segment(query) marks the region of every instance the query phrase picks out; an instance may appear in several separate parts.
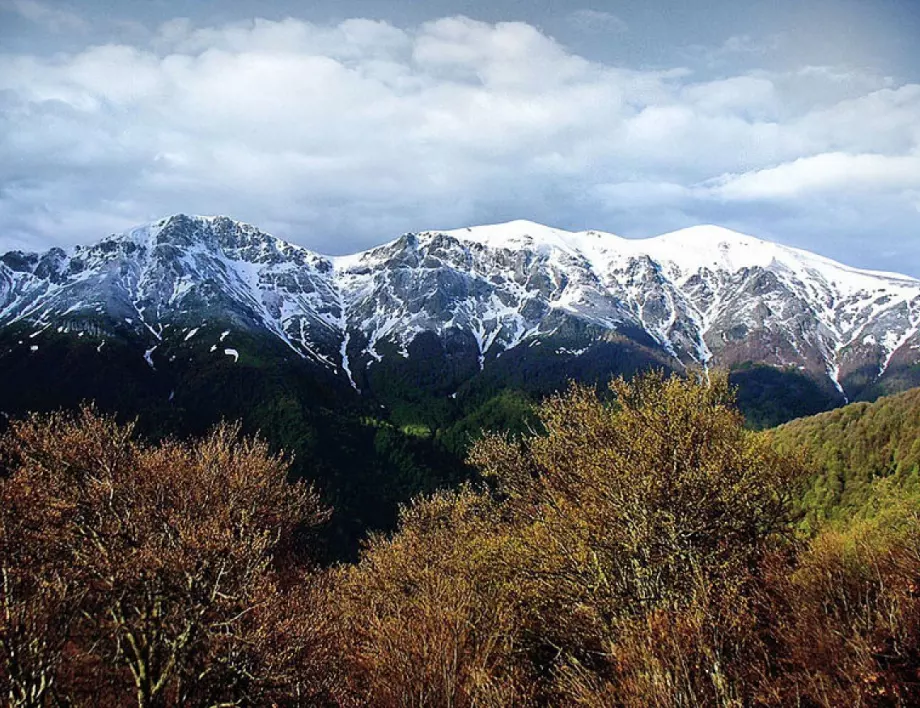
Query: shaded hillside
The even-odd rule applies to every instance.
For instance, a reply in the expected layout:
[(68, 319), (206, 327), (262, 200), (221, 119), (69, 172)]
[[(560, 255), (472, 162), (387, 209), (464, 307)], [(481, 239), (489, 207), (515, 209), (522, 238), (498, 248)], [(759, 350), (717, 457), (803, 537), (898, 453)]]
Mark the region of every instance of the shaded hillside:
[(458, 457), (381, 419), (379, 407), (360, 399), (346, 383), (294, 355), (268, 338), (237, 336), (238, 359), (210, 354), (207, 348), (183, 347), (182, 339), (161, 341), (155, 353), (155, 368), (136, 355), (136, 343), (127, 338), (109, 338), (103, 347), (67, 334), (48, 334), (37, 352), (23, 347), (3, 347), (10, 340), (0, 335), (0, 433), (7, 426), (7, 417), (20, 418), (31, 412), (77, 409), (83, 402), (93, 402), (100, 411), (115, 414), (122, 423), (136, 419), (138, 432), (148, 440), (198, 437), (222, 421), (239, 421), (245, 433), (263, 435), (273, 450), (292, 456), (291, 477), (310, 479), (334, 512), (331, 522), (323, 527), (330, 555), (336, 558), (353, 556), (368, 529), (389, 529), (395, 524), (398, 506), (418, 494), (456, 483), (467, 474)]

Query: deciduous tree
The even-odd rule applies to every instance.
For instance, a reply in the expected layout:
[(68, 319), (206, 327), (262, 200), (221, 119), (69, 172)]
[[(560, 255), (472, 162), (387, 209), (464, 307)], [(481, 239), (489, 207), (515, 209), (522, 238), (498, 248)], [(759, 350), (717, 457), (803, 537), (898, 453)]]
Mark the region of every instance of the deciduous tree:
[[(1, 444), (8, 476), (3, 494), (16, 502), (16, 518), (6, 517), (17, 531), (6, 530), (4, 564), (18, 572), (33, 563), (39, 586), (25, 590), (35, 603), (60, 584), (59, 568), (68, 567), (67, 581), (81, 588), (80, 619), (68, 634), (74, 661), (84, 660), (98, 673), (97, 689), (106, 684), (119, 703), (128, 679), (138, 706), (238, 704), (272, 691), (281, 677), (271, 648), (258, 639), (264, 627), (254, 619), (272, 615), (266, 608), (280, 591), (277, 565), (290, 563), (299, 550), (297, 540), (327, 517), (310, 487), (286, 482), (287, 461), (270, 453), (264, 441), (242, 438), (237, 427), (223, 424), (199, 442), (186, 443), (170, 440), (152, 447), (134, 439), (132, 428), (86, 408), (77, 416), (54, 414), (14, 423)], [(29, 533), (27, 544), (12, 546), (17, 534)], [(14, 654), (7, 649), (5, 658), (9, 666)], [(79, 667), (69, 667), (79, 677)]]

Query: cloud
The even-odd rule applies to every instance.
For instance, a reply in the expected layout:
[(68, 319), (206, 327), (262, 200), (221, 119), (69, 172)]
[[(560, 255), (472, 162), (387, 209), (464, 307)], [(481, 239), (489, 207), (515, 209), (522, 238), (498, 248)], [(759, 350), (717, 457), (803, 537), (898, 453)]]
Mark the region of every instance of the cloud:
[(0, 11), (15, 14), (26, 20), (55, 33), (74, 32), (85, 32), (89, 27), (88, 23), (78, 15), (69, 11), (55, 8), (35, 0), (3, 0), (0, 4)]
[(581, 31), (591, 33), (620, 33), (628, 31), (628, 24), (618, 16), (609, 12), (590, 9), (580, 9), (571, 13), (567, 19), (572, 26)]
[(851, 154), (835, 152), (802, 158), (773, 167), (737, 175), (730, 175), (719, 178), (714, 193), (722, 198), (745, 200), (798, 198), (821, 192), (844, 194), (920, 189), (920, 155), (888, 156), (876, 154)]
[(788, 34), (781, 32), (762, 36), (754, 36), (750, 34), (738, 34), (730, 36), (719, 45), (690, 44), (681, 51), (693, 62), (700, 62), (706, 67), (723, 69), (729, 66), (755, 63), (771, 57), (789, 55), (789, 46), (793, 43)]
[[(918, 185), (913, 172), (920, 149), (920, 87), (860, 73), (841, 81), (841, 70), (772, 72), (753, 70), (704, 79), (684, 68), (637, 70), (590, 61), (525, 22), (486, 23), (453, 16), (409, 28), (360, 18), (323, 26), (297, 20), (260, 20), (209, 27), (178, 19), (162, 26), (149, 41), (89, 46), (76, 54), (0, 54), (0, 248), (75, 243), (173, 212), (224, 213), (250, 221), (319, 251), (340, 253), (374, 245), (408, 230), (451, 227), (524, 217), (572, 228), (599, 228), (644, 236), (701, 221), (718, 222), (846, 258), (850, 251), (835, 252), (816, 224), (831, 223), (850, 234), (884, 229), (892, 240), (916, 233)], [(859, 219), (842, 220), (843, 207)]]
[(755, 38), (748, 34), (733, 35), (724, 41), (722, 45), (715, 49), (713, 53), (718, 56), (725, 56), (735, 54), (764, 54), (778, 49), (787, 37), (781, 33), (775, 33), (762, 38)]

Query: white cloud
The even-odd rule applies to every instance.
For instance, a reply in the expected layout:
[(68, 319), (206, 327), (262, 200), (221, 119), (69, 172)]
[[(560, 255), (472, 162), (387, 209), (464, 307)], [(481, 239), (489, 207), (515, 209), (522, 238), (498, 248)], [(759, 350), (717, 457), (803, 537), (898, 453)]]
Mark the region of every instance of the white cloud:
[(180, 19), (160, 27), (149, 44), (93, 46), (67, 56), (0, 55), (0, 245), (84, 241), (116, 227), (178, 211), (231, 214), (320, 250), (340, 252), (376, 244), (408, 229), (438, 228), (517, 217), (645, 235), (698, 221), (722, 221), (816, 247), (804, 229), (843, 204), (861, 214), (862, 229), (882, 224), (916, 233), (916, 162), (920, 149), (920, 87), (857, 73), (844, 82), (836, 70), (746, 71), (704, 80), (686, 69), (636, 70), (591, 62), (524, 22), (489, 24), (457, 16), (406, 28), (360, 18), (325, 27), (293, 19), (201, 27)]
[(586, 8), (574, 11), (568, 17), (569, 23), (581, 31), (592, 33), (620, 33), (628, 31), (628, 25), (621, 17), (609, 12)]
[(688, 85), (681, 91), (681, 99), (695, 108), (709, 115), (744, 114), (767, 118), (772, 117), (779, 103), (774, 83), (768, 78), (746, 75)]
[(857, 193), (880, 192), (920, 188), (920, 155), (889, 156), (876, 154), (850, 154), (837, 152), (809, 156), (776, 166), (739, 175), (730, 175), (719, 178), (714, 194), (727, 199), (784, 199), (808, 196), (816, 192)]
[(1, 0), (0, 5), (0, 11), (13, 13), (28, 21), (43, 27), (53, 32), (66, 32), (70, 31), (85, 32), (88, 28), (88, 23), (78, 15), (72, 12), (52, 7), (36, 0)]
[(754, 37), (748, 33), (729, 36), (722, 44), (715, 46), (692, 44), (686, 47), (685, 52), (694, 59), (700, 59), (706, 64), (713, 66), (724, 66), (735, 60), (753, 60), (782, 51), (785, 46), (789, 44), (789, 37), (783, 33), (776, 33), (762, 37)]

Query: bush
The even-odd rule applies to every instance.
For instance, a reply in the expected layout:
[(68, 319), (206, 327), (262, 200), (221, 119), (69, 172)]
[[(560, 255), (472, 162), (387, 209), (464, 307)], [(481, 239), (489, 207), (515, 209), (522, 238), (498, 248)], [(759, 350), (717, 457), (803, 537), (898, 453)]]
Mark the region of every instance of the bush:
[(201, 442), (146, 445), (134, 439), (131, 428), (86, 409), (76, 419), (58, 414), (15, 423), (0, 442), (0, 463), (7, 477), (0, 485), (0, 675), (11, 706), (106, 705), (451, 706), (458, 708), (512, 706), (920, 706), (920, 500), (898, 475), (868, 480), (862, 512), (808, 537), (796, 536), (791, 507), (807, 471), (798, 457), (772, 449), (773, 437), (745, 430), (725, 375), (682, 378), (653, 374), (612, 384), (609, 398), (577, 385), (543, 403), (530, 437), (484, 436), (469, 455), (486, 482), (418, 499), (401, 510), (397, 532), (368, 539), (359, 562), (318, 571), (309, 559), (310, 532), (328, 516), (308, 487), (284, 482), (288, 464), (230, 426), (221, 426)]
[(736, 667), (753, 662), (752, 652), (760, 651), (753, 620), (743, 613), (752, 596), (759, 562), (789, 527), (788, 505), (802, 470), (794, 458), (775, 454), (762, 438), (744, 429), (725, 376), (687, 379), (651, 374), (631, 381), (612, 382), (613, 404), (602, 401), (591, 388), (573, 386), (538, 409), (541, 434), (519, 442), (494, 434), (475, 444), (470, 457), (494, 489), (441, 495), (405, 509), (398, 532), (391, 538), (372, 538), (358, 567), (343, 572), (345, 658), (352, 657), (358, 696), (374, 705), (396, 705), (402, 695), (409, 705), (500, 705), (536, 699), (558, 703), (646, 705), (671, 696), (672, 704), (730, 702), (744, 693)]
[(844, 529), (828, 529), (809, 541), (791, 565), (783, 565), (766, 582), (772, 626), (771, 630), (781, 660), (771, 689), (775, 695), (823, 706), (854, 705), (920, 705), (920, 506), (894, 497), (884, 512), (869, 520), (856, 520)]
[(4, 680), (18, 705), (44, 705), (52, 698), (80, 702), (94, 696), (104, 704), (149, 706), (202, 704), (216, 700), (262, 702), (295, 684), (300, 655), (310, 650), (309, 637), (294, 637), (291, 645), (280, 648), (262, 640), (280, 620), (273, 606), (285, 576), (277, 571), (300, 552), (299, 540), (328, 516), (309, 487), (286, 483), (287, 461), (269, 454), (265, 442), (240, 438), (237, 427), (221, 425), (199, 442), (188, 444), (171, 441), (150, 447), (134, 439), (133, 428), (85, 408), (78, 416), (55, 414), (14, 423), (0, 443), (6, 479), (0, 488), (0, 559), (4, 580), (2, 600), (10, 618), (0, 629)]
[(528, 706), (534, 690), (526, 663), (522, 661), (518, 627), (520, 623), (514, 588), (503, 562), (509, 540), (499, 533), (498, 511), (491, 499), (468, 488), (418, 501), (402, 511), (400, 531), (391, 538), (372, 537), (358, 566), (341, 569), (337, 576), (335, 601), (341, 640), (341, 660), (347, 667), (347, 682), (338, 698), (345, 704), (384, 706)]

